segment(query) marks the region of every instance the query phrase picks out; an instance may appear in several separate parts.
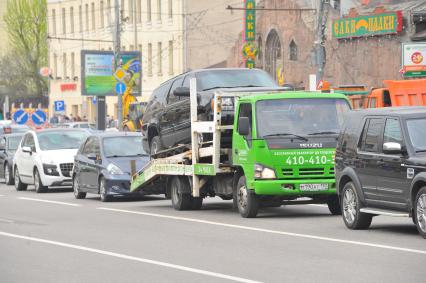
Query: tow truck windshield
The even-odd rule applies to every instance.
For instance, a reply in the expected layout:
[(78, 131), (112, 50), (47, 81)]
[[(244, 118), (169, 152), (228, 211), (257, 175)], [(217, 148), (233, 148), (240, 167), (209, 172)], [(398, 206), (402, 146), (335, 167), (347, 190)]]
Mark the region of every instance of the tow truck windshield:
[(348, 103), (343, 99), (333, 99), (313, 98), (311, 99), (285, 99), (263, 100), (258, 101), (256, 105), (257, 133), (257, 138), (262, 138), (274, 136), (285, 136), (281, 133), (292, 133), (288, 137), (300, 136), (308, 138), (311, 136), (338, 134), (343, 123), (343, 114), (350, 109)]

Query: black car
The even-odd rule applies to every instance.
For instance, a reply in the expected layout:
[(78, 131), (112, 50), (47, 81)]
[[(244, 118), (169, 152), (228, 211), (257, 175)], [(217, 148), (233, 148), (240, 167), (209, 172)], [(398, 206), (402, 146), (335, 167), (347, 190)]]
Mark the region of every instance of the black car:
[(136, 170), (139, 170), (148, 163), (150, 159), (143, 149), (140, 138), (140, 134), (136, 133), (120, 132), (107, 132), (103, 133), (97, 133), (89, 136), (81, 146), (75, 158), (73, 176), (72, 174), (74, 195), (78, 199), (86, 198), (86, 193), (100, 194), (102, 201), (107, 201), (116, 196), (133, 196), (130, 192), (131, 168), (131, 161), (134, 160), (136, 165)]
[(426, 107), (402, 107), (396, 108), (371, 109), (359, 111), (353, 111), (349, 114), (339, 137), (336, 153), (336, 163), (335, 167), (337, 187), (340, 198), (344, 223), (351, 229), (366, 229), (370, 226), (373, 216), (380, 215), (404, 215), (412, 217), (420, 234), (426, 239)]
[[(185, 73), (167, 81), (154, 90), (149, 101), (144, 114), (142, 126), (142, 139), (144, 151), (154, 154), (163, 149), (169, 148), (179, 144), (189, 144), (191, 139), (190, 128), (190, 111), (189, 90), (190, 78), (197, 78), (197, 89), (199, 97), (199, 105), (198, 114), (200, 120), (212, 120), (213, 114), (212, 99), (216, 90), (237, 92), (248, 91), (263, 91), (280, 89), (285, 91), (289, 88), (280, 88), (276, 83), (266, 72), (256, 69), (236, 69), (229, 68), (225, 69), (206, 69), (193, 71)], [(233, 121), (234, 111), (233, 98), (225, 98), (222, 102), (222, 123), (230, 125)], [(230, 145), (231, 130), (222, 134), (222, 141)]]
[(16, 151), (19, 145), (24, 134), (22, 133), (13, 134), (5, 135), (0, 136), (0, 178), (4, 178), (6, 185), (14, 185), (13, 172), (13, 158)]

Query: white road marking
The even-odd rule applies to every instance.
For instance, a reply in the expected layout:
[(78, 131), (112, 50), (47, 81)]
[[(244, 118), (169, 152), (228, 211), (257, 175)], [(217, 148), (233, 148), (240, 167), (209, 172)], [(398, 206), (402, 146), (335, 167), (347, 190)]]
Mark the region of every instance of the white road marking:
[(6, 195), (1, 195), (0, 193), (0, 197), (4, 197)]
[(293, 237), (325, 241), (346, 244), (384, 249), (404, 252), (418, 254), (426, 255), (426, 251), (400, 247), (365, 242), (357, 241), (346, 240), (335, 238), (319, 236), (312, 235), (274, 230), (253, 227), (247, 226), (230, 224), (210, 221), (191, 218), (181, 217), (166, 215), (136, 211), (116, 209), (103, 207), (99, 207), (96, 209), (117, 212), (135, 214), (163, 218), (183, 221), (199, 223), (225, 227), (246, 230), (260, 232), (283, 235)]
[(183, 271), (200, 274), (217, 278), (225, 279), (238, 282), (249, 283), (259, 283), (261, 282), (243, 278), (210, 271), (173, 264), (165, 262), (159, 261), (143, 258), (102, 250), (61, 242), (54, 241), (38, 238), (9, 233), (0, 231), (0, 236), (20, 239), (42, 243), (63, 247), (94, 253), (99, 254), (105, 255), (128, 260), (161, 266)]
[(18, 199), (32, 201), (42, 202), (49, 203), (64, 205), (71, 206), (81, 206), (80, 204), (70, 203), (65, 202), (55, 201), (40, 199), (32, 198), (22, 197), (18, 197)]

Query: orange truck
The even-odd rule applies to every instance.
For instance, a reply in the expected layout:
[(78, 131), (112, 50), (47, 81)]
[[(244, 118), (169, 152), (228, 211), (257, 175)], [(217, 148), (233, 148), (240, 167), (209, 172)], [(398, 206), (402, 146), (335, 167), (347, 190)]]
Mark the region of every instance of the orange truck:
[(377, 108), (395, 106), (426, 106), (426, 79), (414, 79), (412, 80), (386, 80), (383, 82), (386, 88), (377, 88), (373, 89), (363, 102), (363, 108)]

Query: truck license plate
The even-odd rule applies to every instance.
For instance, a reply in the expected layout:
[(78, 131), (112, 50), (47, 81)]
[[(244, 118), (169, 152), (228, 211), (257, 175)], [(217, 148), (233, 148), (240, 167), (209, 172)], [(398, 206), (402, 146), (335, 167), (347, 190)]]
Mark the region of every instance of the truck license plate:
[(321, 191), (328, 190), (328, 184), (300, 184), (300, 190), (303, 191)]

